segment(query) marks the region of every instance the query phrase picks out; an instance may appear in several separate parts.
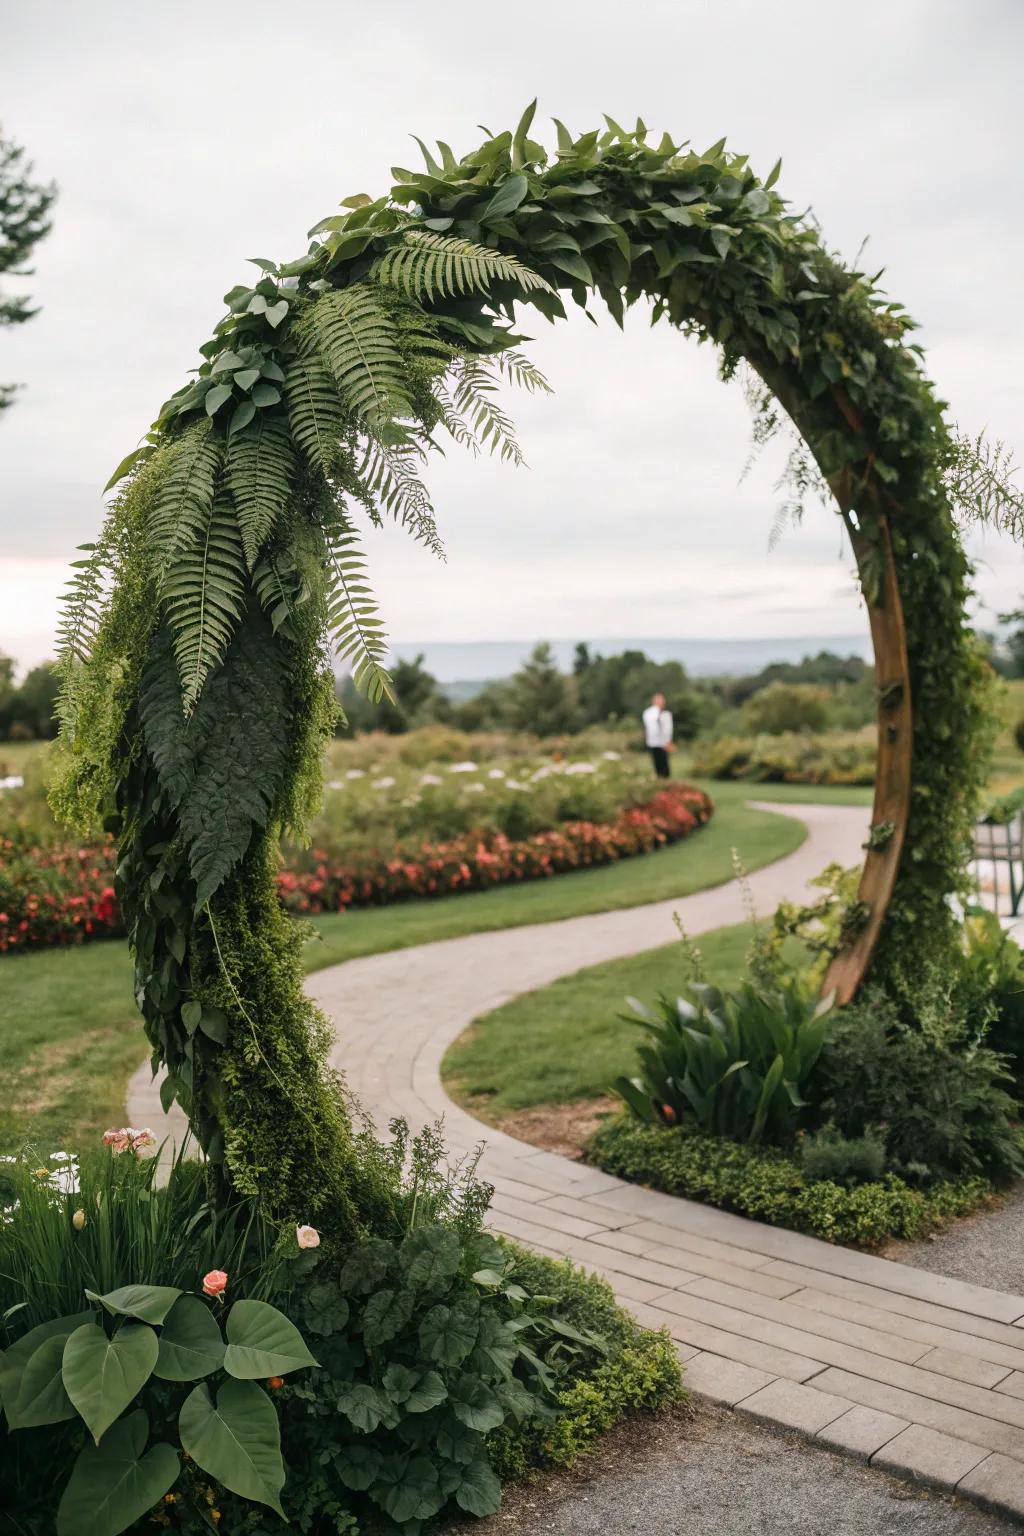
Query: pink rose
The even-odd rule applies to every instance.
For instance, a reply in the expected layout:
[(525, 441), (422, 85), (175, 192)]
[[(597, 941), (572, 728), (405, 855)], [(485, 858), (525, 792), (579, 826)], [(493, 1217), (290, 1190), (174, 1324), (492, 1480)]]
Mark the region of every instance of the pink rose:
[(108, 1129), (103, 1135), (103, 1144), (110, 1147), (115, 1154), (121, 1154), (128, 1150), (132, 1143), (132, 1134), (130, 1128), (121, 1128), (119, 1129)]
[(307, 1225), (296, 1226), (296, 1238), (299, 1249), (313, 1249), (319, 1246), (321, 1241), (319, 1233), (314, 1227)]
[(220, 1297), (227, 1287), (228, 1283), (228, 1275), (220, 1270), (212, 1270), (203, 1277), (202, 1285), (203, 1293), (210, 1297)]

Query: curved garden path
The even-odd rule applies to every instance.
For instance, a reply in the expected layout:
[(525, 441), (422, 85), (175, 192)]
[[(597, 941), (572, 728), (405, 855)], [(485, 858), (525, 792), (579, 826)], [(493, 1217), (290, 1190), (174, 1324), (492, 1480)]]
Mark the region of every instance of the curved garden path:
[[(448, 1142), (456, 1155), (486, 1142), (480, 1171), (496, 1186), (491, 1221), (497, 1231), (605, 1274), (619, 1298), (645, 1323), (669, 1328), (687, 1365), (687, 1384), (699, 1394), (1003, 1511), (1024, 1517), (1024, 1299), (867, 1255), (633, 1185), (484, 1126), (446, 1097), (439, 1066), (447, 1046), (476, 1018), (515, 996), (589, 965), (664, 945), (675, 937), (674, 913), (692, 935), (743, 920), (743, 893), (735, 881), (681, 899), (501, 932), (476, 934), (349, 961), (311, 976), (308, 988), (337, 1026), (333, 1061), (379, 1126), (400, 1115), (416, 1128), (443, 1115)], [(759, 914), (769, 913), (781, 899), (799, 899), (827, 862), (857, 863), (868, 820), (862, 807), (787, 805), (809, 832), (799, 850), (749, 877), (749, 891)], [(173, 1130), (145, 1067), (131, 1080), (129, 1121)]]

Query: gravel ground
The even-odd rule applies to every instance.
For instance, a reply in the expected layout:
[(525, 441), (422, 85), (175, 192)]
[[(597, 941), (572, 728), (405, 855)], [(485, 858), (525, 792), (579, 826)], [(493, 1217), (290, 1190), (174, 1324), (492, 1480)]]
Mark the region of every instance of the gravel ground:
[(444, 1536), (449, 1536), (543, 1536), (761, 1536), (1010, 1536), (1021, 1528), (957, 1499), (932, 1493), (789, 1435), (775, 1433), (724, 1410), (700, 1408), (692, 1415), (640, 1420), (606, 1437), (599, 1451), (570, 1472), (541, 1474), (507, 1494), (502, 1512), (488, 1521), (448, 1526)]
[(917, 1243), (893, 1243), (885, 1251), (884, 1257), (916, 1267), (1015, 1294), (1024, 1294), (1024, 1186), (1023, 1182), (997, 1206), (962, 1219), (932, 1239)]

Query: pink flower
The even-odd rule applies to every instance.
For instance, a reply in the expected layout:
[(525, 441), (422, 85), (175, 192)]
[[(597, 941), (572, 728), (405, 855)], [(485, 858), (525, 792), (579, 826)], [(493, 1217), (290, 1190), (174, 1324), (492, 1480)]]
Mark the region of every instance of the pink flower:
[(321, 1241), (319, 1233), (314, 1227), (307, 1225), (296, 1226), (296, 1238), (299, 1249), (313, 1249), (319, 1246)]
[(103, 1145), (110, 1147), (115, 1154), (120, 1154), (128, 1150), (132, 1143), (132, 1133), (130, 1128), (109, 1129), (103, 1133)]
[(220, 1270), (212, 1270), (203, 1277), (202, 1287), (204, 1294), (211, 1297), (220, 1297), (227, 1287), (228, 1283), (228, 1275)]

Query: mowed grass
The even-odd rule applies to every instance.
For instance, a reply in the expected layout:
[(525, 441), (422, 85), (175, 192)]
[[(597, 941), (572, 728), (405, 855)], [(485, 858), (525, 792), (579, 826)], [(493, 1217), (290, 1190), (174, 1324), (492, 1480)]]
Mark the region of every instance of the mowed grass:
[[(126, 947), (117, 941), (70, 949), (39, 951), (0, 960), (0, 1150), (12, 1150), (28, 1142), (46, 1153), (62, 1145), (83, 1145), (109, 1125), (122, 1123), (128, 1079), (145, 1057), (146, 1047), (133, 997), (131, 969)], [(684, 895), (731, 878), (731, 847), (737, 847), (751, 870), (793, 851), (804, 838), (803, 826), (790, 818), (748, 809), (730, 785), (710, 823), (690, 838), (655, 854), (538, 883), (366, 911), (327, 915), (314, 920), (316, 936), (304, 952), (308, 971), (355, 957), (469, 933), (551, 920)]]
[[(617, 1075), (631, 1075), (643, 1031), (623, 1017), (627, 995), (650, 1002), (661, 993), (674, 997), (691, 976), (683, 946), (678, 941), (637, 955), (587, 968), (513, 1000), (473, 1023), (448, 1050), (442, 1062), (442, 1077), (450, 1095), (488, 1123), (499, 1124), (511, 1113), (541, 1105), (558, 1105), (605, 1096)], [(743, 977), (754, 931), (748, 923), (713, 930), (696, 938), (708, 977), (718, 985), (731, 986)]]

